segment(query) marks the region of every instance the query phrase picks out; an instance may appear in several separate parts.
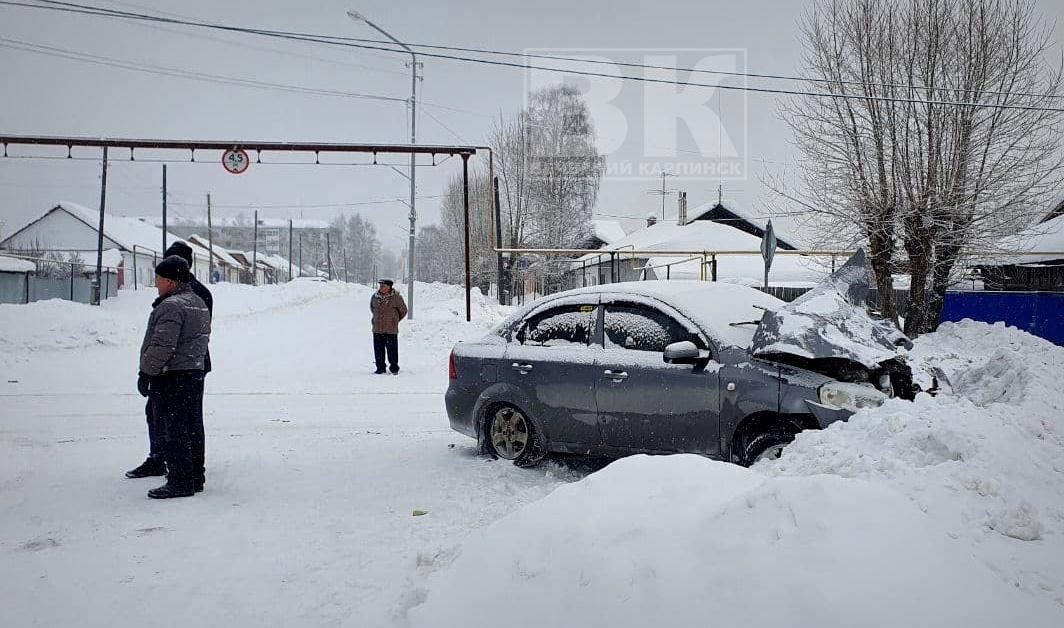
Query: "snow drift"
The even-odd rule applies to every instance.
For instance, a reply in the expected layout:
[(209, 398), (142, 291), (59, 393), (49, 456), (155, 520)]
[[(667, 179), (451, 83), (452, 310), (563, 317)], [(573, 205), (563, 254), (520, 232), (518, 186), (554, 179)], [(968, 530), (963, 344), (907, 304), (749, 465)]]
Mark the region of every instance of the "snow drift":
[(874, 626), (997, 627), (1017, 623), (1028, 627), (1060, 625), (1064, 611), (1008, 587), (911, 502), (885, 486), (828, 476), (773, 479), (743, 468), (690, 455), (655, 457), (638, 456), (621, 460), (580, 482), (559, 488), (553, 494), (488, 527), (435, 582), (426, 603), (411, 612), (413, 626), (451, 627), (496, 625), (502, 616), (507, 626), (643, 626), (768, 625), (833, 627)]

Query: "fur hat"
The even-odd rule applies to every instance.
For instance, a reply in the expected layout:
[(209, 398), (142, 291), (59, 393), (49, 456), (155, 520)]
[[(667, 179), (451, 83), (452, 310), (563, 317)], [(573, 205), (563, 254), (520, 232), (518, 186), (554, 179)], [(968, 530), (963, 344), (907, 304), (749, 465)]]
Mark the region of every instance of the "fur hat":
[(386, 278), (382, 278), (378, 280), (378, 284), (384, 284), (390, 286), (388, 287), (393, 287), (395, 282), (391, 279)]

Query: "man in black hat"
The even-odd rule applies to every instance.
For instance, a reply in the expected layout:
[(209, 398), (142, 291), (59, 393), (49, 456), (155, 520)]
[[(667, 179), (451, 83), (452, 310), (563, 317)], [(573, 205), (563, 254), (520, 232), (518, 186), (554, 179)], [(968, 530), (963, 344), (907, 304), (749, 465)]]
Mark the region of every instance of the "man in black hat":
[(149, 397), (155, 440), (153, 446), (161, 449), (167, 470), (167, 484), (147, 492), (150, 498), (163, 498), (190, 496), (203, 487), (194, 464), (193, 433), (198, 411), (197, 390), (201, 390), (210, 331), (211, 315), (205, 304), (189, 287), (191, 276), (187, 262), (179, 256), (169, 256), (156, 266), (156, 284), (159, 296), (154, 302), (141, 350), (138, 390)]
[[(149, 455), (143, 464), (125, 473), (127, 478), (138, 478), (166, 475), (165, 457), (161, 440), (163, 427), (153, 414), (153, 403), (148, 399), (145, 409), (149, 441)], [(202, 487), (205, 482), (205, 440), (203, 420), (203, 400), (204, 378), (200, 379), (193, 393), (193, 405), (195, 412), (190, 427), (196, 485)], [(209, 313), (213, 316), (213, 298), (210, 290), (190, 273), (188, 286), (205, 304)], [(166, 250), (165, 257), (175, 255), (186, 261), (191, 270), (193, 264), (193, 250), (183, 241), (175, 241)], [(208, 350), (203, 371), (204, 376), (212, 370), (210, 355)], [(142, 394), (147, 395), (142, 389)]]
[(407, 314), (407, 307), (402, 296), (393, 290), (394, 282), (390, 279), (379, 279), (379, 290), (371, 297), (370, 308), (372, 315), (372, 324), (376, 369), (375, 374), (385, 374), (385, 360), (386, 354), (391, 374), (398, 374), (400, 368), (398, 362), (398, 329), (399, 323)]

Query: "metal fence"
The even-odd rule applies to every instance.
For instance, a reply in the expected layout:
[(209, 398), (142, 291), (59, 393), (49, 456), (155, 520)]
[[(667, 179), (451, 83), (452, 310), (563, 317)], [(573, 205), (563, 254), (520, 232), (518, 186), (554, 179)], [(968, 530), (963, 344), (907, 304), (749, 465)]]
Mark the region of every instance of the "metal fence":
[[(50, 299), (61, 299), (84, 303), (92, 303), (92, 287), (95, 274), (95, 265), (4, 253), (5, 256), (25, 260), (35, 264), (35, 272), (0, 272), (0, 303), (21, 304)], [(100, 294), (101, 300), (117, 296), (120, 285), (119, 268), (105, 267), (101, 277)]]

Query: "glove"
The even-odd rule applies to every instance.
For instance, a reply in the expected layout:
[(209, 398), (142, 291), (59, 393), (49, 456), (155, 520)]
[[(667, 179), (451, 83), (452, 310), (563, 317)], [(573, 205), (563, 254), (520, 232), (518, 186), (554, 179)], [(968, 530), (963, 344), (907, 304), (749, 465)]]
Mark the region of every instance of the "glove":
[(148, 397), (150, 392), (150, 383), (151, 379), (150, 376), (142, 372), (138, 372), (137, 386), (138, 392), (144, 397)]

